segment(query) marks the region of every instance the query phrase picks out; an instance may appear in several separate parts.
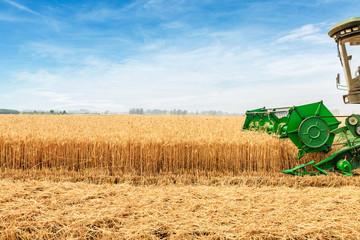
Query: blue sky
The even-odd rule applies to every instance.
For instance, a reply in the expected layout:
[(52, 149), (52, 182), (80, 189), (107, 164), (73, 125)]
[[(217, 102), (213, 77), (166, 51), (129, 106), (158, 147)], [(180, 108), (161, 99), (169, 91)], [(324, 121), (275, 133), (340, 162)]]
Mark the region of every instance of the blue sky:
[(357, 105), (344, 106), (341, 92), (335, 89), (335, 77), (338, 72), (342, 73), (334, 41), (326, 35), (331, 26), (347, 18), (359, 16), (360, 1), (332, 0), (292, 1), (285, 0), (254, 1), (200, 0), (195, 1), (169, 0), (101, 1), (50, 1), (0, 0), (0, 85), (1, 91), (0, 98), (1, 108), (51, 110), (67, 110), (86, 109), (97, 111), (125, 112), (134, 107), (157, 109), (218, 110), (230, 112), (243, 112), (247, 109), (262, 107), (290, 106), (323, 100), (329, 108), (340, 108), (351, 112)]

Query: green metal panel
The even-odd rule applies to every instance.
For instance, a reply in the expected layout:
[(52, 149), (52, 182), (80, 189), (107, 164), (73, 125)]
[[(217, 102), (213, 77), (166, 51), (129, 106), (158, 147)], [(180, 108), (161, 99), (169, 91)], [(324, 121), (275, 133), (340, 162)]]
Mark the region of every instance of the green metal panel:
[[(331, 135), (329, 132), (337, 128), (340, 123), (333, 115), (325, 106), (321, 100), (320, 102), (299, 106), (295, 106), (290, 109), (288, 118), (287, 129), (287, 135), (295, 145), (306, 153), (322, 151), (327, 151), (331, 150), (331, 145), (334, 139), (334, 135)], [(301, 157), (302, 153), (298, 156)]]

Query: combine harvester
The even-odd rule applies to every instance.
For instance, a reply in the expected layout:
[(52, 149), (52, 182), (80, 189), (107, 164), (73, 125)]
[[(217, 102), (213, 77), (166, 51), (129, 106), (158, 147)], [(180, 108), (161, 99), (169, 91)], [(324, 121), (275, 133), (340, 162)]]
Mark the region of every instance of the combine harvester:
[[(357, 140), (360, 136), (360, 115), (353, 114), (345, 119), (345, 126), (339, 128), (340, 122), (336, 118), (325, 106), (322, 101), (320, 102), (299, 106), (279, 108), (261, 108), (247, 111), (243, 130), (260, 131), (277, 136), (281, 138), (288, 138), (299, 148), (298, 157), (299, 159), (307, 153), (318, 152), (323, 152), (327, 153), (331, 150), (336, 135), (341, 136), (346, 141), (339, 143), (345, 146), (333, 154), (329, 157), (315, 164), (315, 161), (311, 161), (288, 170), (282, 171), (287, 174), (304, 176), (305, 175), (316, 175), (323, 174), (328, 175), (328, 171), (338, 171), (347, 176), (354, 176), (350, 171), (360, 167), (360, 144)], [(329, 36), (333, 38), (337, 44), (338, 51), (341, 64), (344, 70), (347, 86), (340, 85), (340, 75), (338, 74), (336, 80), (336, 85), (338, 89), (348, 91), (348, 94), (343, 96), (343, 100), (345, 104), (360, 104), (360, 67), (358, 64), (353, 76), (350, 66), (352, 55), (348, 55), (347, 48), (360, 45), (360, 17), (356, 17), (341, 22), (332, 27), (329, 32)], [(306, 167), (311, 165), (318, 171), (306, 171)]]

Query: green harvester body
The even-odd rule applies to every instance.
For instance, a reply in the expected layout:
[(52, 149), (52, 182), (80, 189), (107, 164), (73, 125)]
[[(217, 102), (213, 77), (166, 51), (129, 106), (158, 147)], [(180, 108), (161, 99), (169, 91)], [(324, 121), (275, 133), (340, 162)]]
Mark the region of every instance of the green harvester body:
[[(323, 174), (328, 175), (327, 171), (338, 171), (347, 176), (352, 176), (351, 170), (359, 168), (360, 164), (360, 142), (356, 142), (360, 136), (360, 116), (354, 114), (345, 119), (345, 126), (339, 128), (340, 122), (336, 118), (326, 107), (322, 101), (314, 103), (286, 108), (281, 108), (281, 111), (275, 109), (267, 109), (264, 107), (246, 112), (246, 119), (243, 128), (245, 130), (255, 131), (267, 133), (280, 138), (289, 138), (299, 149), (297, 158), (302, 158), (305, 154), (315, 152), (327, 152), (331, 151), (335, 136), (343, 136), (345, 147), (336, 152), (329, 157), (317, 163), (310, 161), (288, 170), (284, 170), (283, 173), (302, 176), (307, 175), (316, 175)], [(306, 166), (311, 166), (318, 172), (310, 171), (306, 171)], [(278, 117), (279, 111), (283, 117)], [(287, 109), (285, 114), (284, 109)]]
[[(280, 138), (288, 138), (299, 148), (298, 155), (299, 159), (308, 153), (317, 152), (327, 152), (331, 151), (334, 139), (343, 141), (340, 143), (336, 142), (335, 144), (342, 144), (344, 147), (331, 155), (331, 156), (317, 163), (310, 161), (283, 172), (287, 174), (298, 175), (302, 176), (307, 175), (316, 175), (323, 174), (328, 175), (328, 172), (337, 171), (347, 176), (353, 176), (351, 170), (356, 169), (360, 167), (360, 132), (360, 116), (355, 114), (347, 117), (345, 121), (345, 126), (339, 127), (341, 122), (326, 108), (322, 101), (318, 102), (299, 106), (280, 108), (261, 108), (247, 111), (243, 130), (258, 131), (267, 133)], [(338, 74), (336, 81), (336, 85), (338, 89), (348, 91), (348, 94), (343, 96), (343, 100), (345, 104), (360, 104), (360, 68), (359, 64), (353, 76), (350, 62), (352, 59), (352, 55), (348, 55), (346, 47), (360, 45), (360, 17), (345, 20), (333, 26), (328, 33), (335, 41), (337, 45), (339, 57), (344, 70), (347, 85), (340, 85), (340, 75)], [(313, 167), (311, 171), (305, 170), (311, 166)]]

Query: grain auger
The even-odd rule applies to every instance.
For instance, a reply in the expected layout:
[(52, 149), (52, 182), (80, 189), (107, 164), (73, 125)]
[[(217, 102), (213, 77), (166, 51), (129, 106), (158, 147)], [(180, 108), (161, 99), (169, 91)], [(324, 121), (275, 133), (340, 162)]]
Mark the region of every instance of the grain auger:
[[(352, 176), (351, 170), (355, 169), (360, 167), (360, 133), (360, 115), (353, 114), (345, 119), (345, 126), (339, 127), (340, 121), (325, 107), (322, 101), (321, 102), (287, 108), (276, 108), (272, 109), (260, 108), (246, 112), (246, 118), (243, 130), (263, 131), (282, 138), (289, 138), (299, 148), (298, 159), (307, 153), (316, 152), (329, 152), (333, 145), (344, 145), (344, 147), (333, 154), (329, 157), (317, 163), (313, 160), (283, 172), (288, 174), (304, 176), (305, 175), (316, 175), (323, 174), (328, 175), (328, 172), (337, 171), (348, 176)], [(348, 91), (348, 93), (342, 97), (345, 104), (360, 104), (360, 57), (356, 63), (350, 61), (354, 61), (347, 48), (360, 45), (360, 17), (348, 19), (337, 24), (331, 28), (328, 34), (334, 39), (337, 44), (338, 53), (341, 64), (344, 70), (347, 85), (341, 85), (340, 80), (340, 74), (337, 75), (336, 82), (337, 89)], [(344, 135), (343, 142), (333, 144), (335, 136)], [(277, 112), (286, 113), (281, 117), (277, 116)], [(356, 66), (354, 74), (352, 74), (351, 66)], [(305, 170), (310, 166), (314, 167), (312, 171)], [(357, 52), (360, 56), (360, 49), (357, 49)], [(352, 51), (356, 54), (356, 48)]]

